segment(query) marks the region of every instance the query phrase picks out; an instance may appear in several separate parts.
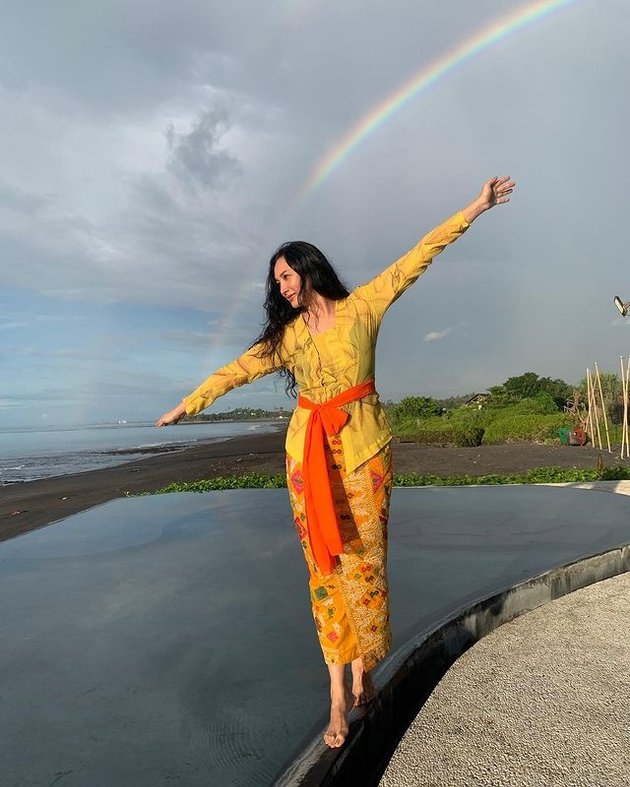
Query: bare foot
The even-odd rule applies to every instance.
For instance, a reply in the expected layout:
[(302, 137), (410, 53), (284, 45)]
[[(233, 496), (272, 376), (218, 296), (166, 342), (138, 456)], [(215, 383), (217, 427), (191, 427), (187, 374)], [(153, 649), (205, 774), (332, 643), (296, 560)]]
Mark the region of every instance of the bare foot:
[(372, 679), (369, 672), (364, 671), (362, 658), (358, 658), (353, 661), (351, 666), (352, 672), (352, 693), (355, 699), (354, 704), (355, 707), (365, 705), (374, 699), (376, 692)]
[(331, 701), (330, 723), (324, 735), (324, 742), (331, 748), (337, 748), (343, 745), (347, 737), (349, 729), (347, 719), (348, 704), (345, 698)]

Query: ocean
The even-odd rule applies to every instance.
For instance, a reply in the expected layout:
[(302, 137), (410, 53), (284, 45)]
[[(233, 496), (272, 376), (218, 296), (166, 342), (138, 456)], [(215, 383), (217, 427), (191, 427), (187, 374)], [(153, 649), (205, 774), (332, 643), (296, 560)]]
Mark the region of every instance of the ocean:
[(202, 442), (216, 442), (254, 433), (267, 433), (277, 430), (279, 421), (262, 422), (209, 422), (180, 424), (159, 429), (149, 422), (123, 423), (67, 427), (0, 427), (0, 485), (4, 485), (110, 467), (145, 457), (183, 449)]

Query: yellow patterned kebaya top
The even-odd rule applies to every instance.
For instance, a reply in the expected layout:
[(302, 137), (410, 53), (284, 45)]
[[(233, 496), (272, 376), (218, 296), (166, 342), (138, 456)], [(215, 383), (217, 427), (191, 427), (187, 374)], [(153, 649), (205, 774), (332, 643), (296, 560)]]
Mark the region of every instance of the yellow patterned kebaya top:
[[(428, 267), (434, 257), (463, 233), (469, 225), (462, 213), (457, 213), (424, 237), (417, 245), (368, 283), (355, 289), (347, 298), (335, 302), (335, 321), (333, 326), (324, 332), (311, 334), (300, 313), (286, 328), (277, 359), (259, 357), (261, 345), (255, 345), (235, 360), (215, 372), (183, 401), (188, 415), (199, 413), (227, 391), (285, 367), (294, 374), (301, 394), (315, 403), (321, 403), (375, 376), (375, 347), (381, 321), (387, 309)], [(391, 441), (391, 432), (377, 392), (343, 407), (351, 416), (340, 433), (343, 446), (346, 471), (350, 473)], [(309, 410), (297, 406), (287, 429), (286, 450), (289, 455), (301, 461)]]

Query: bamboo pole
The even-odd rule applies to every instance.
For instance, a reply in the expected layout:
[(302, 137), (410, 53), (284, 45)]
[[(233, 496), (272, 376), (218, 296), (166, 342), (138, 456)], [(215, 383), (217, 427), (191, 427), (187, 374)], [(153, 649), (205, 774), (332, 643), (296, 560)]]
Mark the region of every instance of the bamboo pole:
[(623, 356), (620, 356), (621, 377), (623, 414), (622, 417), (622, 435), (620, 456), (623, 458), (625, 453), (626, 433), (626, 387), (624, 361)]
[(608, 453), (612, 453), (611, 449), (607, 417), (606, 408), (602, 390), (601, 381), (597, 363), (595, 361), (595, 369), (598, 386), (604, 421), (607, 443)]
[(590, 431), (591, 440), (591, 444), (594, 448), (596, 441), (595, 426), (593, 418), (592, 406), (590, 390), (590, 369), (587, 368), (586, 373), (586, 397), (588, 412), (588, 423)]
[(623, 406), (622, 439), (620, 456), (623, 460), (626, 441), (627, 415), (627, 401), (626, 384), (624, 370), (624, 360), (622, 356), (620, 356), (621, 377), (622, 389)]
[(590, 405), (592, 408), (599, 449), (603, 450), (599, 420), (599, 414), (596, 400), (592, 375), (588, 369), (588, 379), (590, 394)]
[(587, 368), (586, 373), (586, 393), (587, 415), (587, 431), (591, 442), (591, 446), (595, 447), (595, 429), (592, 415), (590, 391), (590, 369)]
[(589, 371), (587, 367), (585, 381), (586, 379), (586, 395), (585, 399), (586, 407), (586, 412), (585, 427), (592, 446), (593, 444), (593, 428), (591, 414), (590, 409), (590, 405), (588, 383), (588, 377)]
[[(622, 436), (625, 437), (626, 456), (630, 459), (630, 438), (628, 420), (630, 376), (630, 356), (629, 356), (626, 370), (624, 375), (623, 357), (621, 357), (622, 382), (623, 402), (624, 411), (623, 418)], [(622, 446), (621, 458), (623, 459), (623, 444)]]

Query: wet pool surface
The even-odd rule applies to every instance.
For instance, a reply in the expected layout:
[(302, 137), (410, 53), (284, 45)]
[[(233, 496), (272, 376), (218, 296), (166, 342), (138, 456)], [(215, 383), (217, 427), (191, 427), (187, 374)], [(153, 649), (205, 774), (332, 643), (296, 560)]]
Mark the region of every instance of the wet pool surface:
[[(285, 490), (241, 490), (120, 499), (0, 544), (0, 771), (3, 785), (77, 787), (137, 787), (178, 784), (188, 787), (269, 785), (325, 721), (327, 680), (309, 608), (306, 570), (292, 523)], [(398, 489), (394, 492), (390, 525), (390, 585), (395, 649), (412, 635), (461, 606), (556, 566), (630, 541), (629, 500), (613, 494), (565, 488), (512, 486), (496, 487)]]

